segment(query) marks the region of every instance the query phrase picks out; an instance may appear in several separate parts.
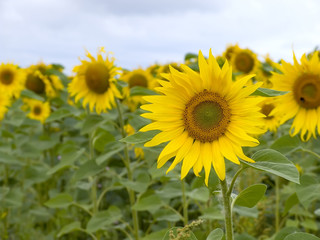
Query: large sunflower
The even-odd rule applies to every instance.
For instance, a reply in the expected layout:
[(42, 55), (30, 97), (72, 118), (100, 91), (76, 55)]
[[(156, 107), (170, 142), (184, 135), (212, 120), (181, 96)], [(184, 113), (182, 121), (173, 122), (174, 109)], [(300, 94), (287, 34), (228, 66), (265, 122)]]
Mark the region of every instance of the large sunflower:
[(301, 139), (305, 141), (309, 140), (312, 135), (316, 139), (316, 127), (319, 135), (320, 133), (320, 61), (318, 55), (315, 53), (309, 61), (305, 54), (301, 58), (301, 64), (299, 64), (295, 56), (293, 57), (294, 61), (293, 65), (282, 60), (281, 65), (279, 65), (280, 70), (283, 74), (274, 72), (271, 79), (274, 89), (282, 91), (288, 91), (288, 93), (279, 97), (279, 103), (271, 114), (283, 113), (282, 123), (292, 118), (294, 118), (293, 122), (291, 126), (290, 133), (293, 136), (297, 135), (300, 131)]
[(117, 88), (115, 84), (117, 80), (115, 78), (118, 73), (119, 68), (115, 67), (113, 58), (110, 60), (107, 56), (105, 60), (104, 60), (101, 52), (105, 52), (103, 48), (101, 48), (97, 55), (97, 59), (95, 59), (88, 51), (86, 55), (91, 61), (81, 60), (81, 65), (74, 67), (73, 71), (77, 74), (72, 80), (68, 87), (68, 90), (71, 96), (75, 96), (75, 100), (76, 102), (83, 98), (83, 104), (84, 108), (88, 103), (91, 112), (95, 107), (95, 111), (99, 114), (108, 110), (106, 109), (111, 109), (115, 102), (115, 97), (121, 98), (121, 95)]
[(180, 65), (185, 72), (180, 72), (171, 67), (170, 74), (165, 75), (168, 81), (159, 81), (162, 86), (155, 89), (163, 95), (145, 96), (145, 100), (151, 103), (142, 106), (141, 108), (151, 112), (142, 114), (143, 117), (153, 120), (153, 122), (144, 127), (139, 131), (162, 130), (153, 139), (144, 145), (148, 147), (154, 146), (164, 142), (169, 142), (158, 157), (158, 167), (162, 167), (168, 160), (176, 156), (168, 171), (172, 170), (177, 164), (183, 160), (181, 171), (181, 178), (184, 178), (191, 168), (197, 176), (204, 166), (205, 173), (205, 181), (207, 185), (212, 163), (217, 174), (221, 180), (225, 179), (225, 166), (224, 157), (239, 165), (238, 157), (249, 162), (254, 162), (242, 152), (242, 146), (256, 146), (260, 142), (249, 135), (260, 134), (263, 115), (259, 112), (260, 108), (256, 105), (261, 101), (256, 97), (249, 97), (262, 83), (245, 87), (246, 82), (253, 76), (247, 76), (235, 82), (232, 81), (232, 70), (227, 61), (221, 69), (210, 51), (209, 58), (207, 62), (200, 50), (198, 58), (200, 73), (195, 72), (185, 65)]
[(20, 93), (24, 88), (25, 75), (23, 70), (18, 68), (18, 66), (10, 63), (6, 64), (2, 63), (0, 66), (0, 94), (4, 93), (11, 96), (18, 97), (19, 97)]
[(50, 107), (49, 102), (43, 102), (38, 100), (32, 99), (24, 99), (25, 104), (24, 109), (28, 110), (29, 112), (27, 116), (31, 119), (37, 120), (41, 122), (43, 124), (50, 114)]

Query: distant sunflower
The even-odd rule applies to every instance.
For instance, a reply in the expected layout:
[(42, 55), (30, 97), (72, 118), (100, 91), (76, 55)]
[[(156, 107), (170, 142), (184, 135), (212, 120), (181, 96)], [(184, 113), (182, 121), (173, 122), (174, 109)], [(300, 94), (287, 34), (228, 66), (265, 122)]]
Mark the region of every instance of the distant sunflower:
[(101, 52), (105, 52), (102, 47), (98, 52), (96, 60), (88, 51), (86, 55), (90, 60), (81, 60), (81, 65), (76, 66), (73, 70), (76, 74), (76, 75), (72, 80), (68, 87), (68, 90), (71, 96), (75, 96), (75, 101), (78, 102), (83, 97), (83, 108), (88, 104), (91, 112), (93, 112), (95, 107), (95, 111), (99, 114), (108, 110), (106, 109), (111, 109), (115, 102), (115, 97), (121, 98), (121, 95), (115, 84), (117, 80), (115, 78), (118, 73), (119, 68), (115, 67), (113, 58), (110, 60), (107, 56), (105, 60), (104, 60)]
[(10, 99), (9, 95), (5, 94), (0, 94), (0, 119), (1, 121), (4, 117), (7, 111), (10, 104)]
[(252, 74), (256, 73), (257, 70), (259, 65), (259, 61), (257, 58), (256, 54), (249, 49), (243, 49), (239, 48), (235, 50), (236, 51), (232, 54), (231, 61), (232, 66), (234, 72), (239, 72), (243, 74), (244, 75)]
[(270, 97), (269, 97), (257, 105), (261, 107), (261, 108), (260, 112), (266, 116), (263, 119), (264, 124), (263, 125), (263, 129), (266, 131), (276, 132), (279, 126), (280, 126), (281, 116), (279, 113), (275, 115), (272, 115), (270, 114), (277, 104), (276, 98)]
[(145, 102), (140, 95), (136, 96), (130, 96), (130, 89), (134, 87), (143, 87), (149, 89), (153, 89), (159, 85), (155, 78), (147, 71), (144, 70), (140, 68), (132, 71), (126, 72), (125, 72), (121, 78), (123, 80), (128, 83), (128, 87), (124, 87), (124, 92), (125, 100), (129, 107), (132, 111), (136, 109), (140, 104), (145, 103)]
[(229, 61), (231, 61), (232, 57), (233, 54), (239, 50), (237, 49), (240, 49), (238, 45), (239, 44), (234, 44), (236, 45), (228, 45), (226, 49), (223, 53), (223, 57)]
[(19, 97), (21, 92), (24, 88), (25, 75), (23, 70), (18, 68), (18, 66), (10, 63), (6, 64), (2, 63), (0, 66), (0, 93), (2, 94), (4, 93), (10, 96)]
[(292, 118), (294, 118), (293, 122), (291, 126), (290, 133), (293, 136), (297, 135), (300, 131), (301, 140), (305, 141), (309, 140), (312, 135), (316, 139), (316, 127), (319, 135), (320, 133), (320, 61), (318, 55), (315, 53), (309, 61), (305, 54), (301, 57), (301, 64), (299, 64), (295, 56), (293, 56), (294, 64), (288, 63), (282, 60), (281, 65), (279, 65), (281, 73), (273, 73), (271, 80), (273, 84), (273, 89), (281, 91), (288, 91), (288, 93), (279, 97), (279, 103), (275, 109), (271, 114), (283, 113), (282, 123)]
[(205, 173), (205, 181), (207, 185), (212, 164), (221, 181), (225, 179), (225, 166), (224, 157), (239, 165), (238, 157), (249, 162), (254, 162), (242, 152), (242, 146), (255, 146), (260, 143), (250, 135), (261, 134), (262, 115), (257, 105), (261, 100), (256, 97), (249, 97), (262, 83), (245, 87), (246, 82), (253, 76), (247, 76), (235, 82), (232, 81), (232, 70), (227, 61), (221, 69), (210, 51), (208, 62), (203, 56), (200, 50), (198, 58), (200, 73), (195, 72), (185, 65), (180, 65), (185, 72), (180, 72), (170, 66), (170, 74), (164, 75), (168, 81), (159, 81), (162, 86), (155, 89), (164, 95), (145, 96), (145, 100), (151, 103), (142, 106), (141, 108), (150, 112), (141, 115), (154, 121), (144, 127), (139, 131), (162, 130), (153, 139), (145, 144), (146, 147), (151, 147), (165, 142), (169, 142), (158, 157), (158, 167), (162, 167), (170, 158), (176, 157), (168, 170), (172, 170), (177, 164), (183, 160), (181, 171), (181, 178), (185, 177), (191, 168), (197, 176), (204, 166)]
[(30, 111), (28, 115), (27, 116), (31, 119), (37, 120), (41, 122), (43, 124), (50, 114), (50, 106), (48, 102), (43, 102), (38, 100), (32, 99), (24, 99), (25, 105), (26, 103), (25, 109), (27, 109)]

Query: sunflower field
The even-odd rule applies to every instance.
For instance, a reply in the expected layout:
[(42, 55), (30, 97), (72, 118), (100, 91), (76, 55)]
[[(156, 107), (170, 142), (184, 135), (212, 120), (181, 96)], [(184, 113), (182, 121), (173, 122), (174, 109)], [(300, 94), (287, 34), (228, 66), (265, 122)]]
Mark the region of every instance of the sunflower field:
[(227, 47), (221, 56), (214, 56), (211, 51), (185, 54), (184, 63), (154, 64), (148, 67), (129, 70), (117, 65), (114, 56), (101, 47), (96, 54), (85, 52), (69, 77), (61, 64), (38, 63), (24, 69), (13, 63), (0, 63), (0, 240), (11, 240), (216, 240), (320, 240), (320, 52), (316, 49), (301, 56), (293, 55), (293, 61), (274, 60), (269, 56), (259, 56), (250, 49), (235, 44)]

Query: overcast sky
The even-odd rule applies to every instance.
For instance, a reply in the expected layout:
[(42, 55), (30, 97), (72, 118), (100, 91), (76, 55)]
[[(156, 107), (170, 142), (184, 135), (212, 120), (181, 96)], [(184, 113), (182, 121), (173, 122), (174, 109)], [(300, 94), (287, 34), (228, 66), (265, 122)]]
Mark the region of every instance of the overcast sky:
[(59, 63), (65, 66), (67, 74), (71, 73), (72, 67), (79, 64), (79, 57), (84, 58), (86, 48), (94, 55), (99, 47), (104, 46), (107, 51), (113, 51), (117, 66), (132, 69), (140, 66), (146, 67), (154, 63), (167, 63), (171, 61), (182, 62), (186, 52), (192, 52), (196, 53), (201, 49), (206, 56), (211, 47), (215, 55), (221, 54), (228, 44), (238, 43), (242, 48), (250, 48), (261, 56), (269, 53), (274, 60), (284, 59), (292, 62), (292, 49), (299, 58), (304, 52), (309, 52), (320, 43), (320, 0), (209, 0), (78, 0), (0, 0), (0, 62), (13, 62), (23, 67), (35, 64), (41, 60), (47, 63)]

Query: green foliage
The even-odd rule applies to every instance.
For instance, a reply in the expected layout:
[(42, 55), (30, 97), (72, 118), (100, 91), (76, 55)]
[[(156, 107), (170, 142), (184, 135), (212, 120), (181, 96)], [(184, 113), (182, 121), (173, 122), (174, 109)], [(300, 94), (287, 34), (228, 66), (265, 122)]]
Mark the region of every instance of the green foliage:
[(234, 203), (236, 205), (237, 205), (250, 208), (254, 207), (258, 202), (264, 195), (266, 191), (267, 187), (266, 185), (262, 184), (256, 184), (247, 188), (240, 192), (238, 196), (235, 198)]

